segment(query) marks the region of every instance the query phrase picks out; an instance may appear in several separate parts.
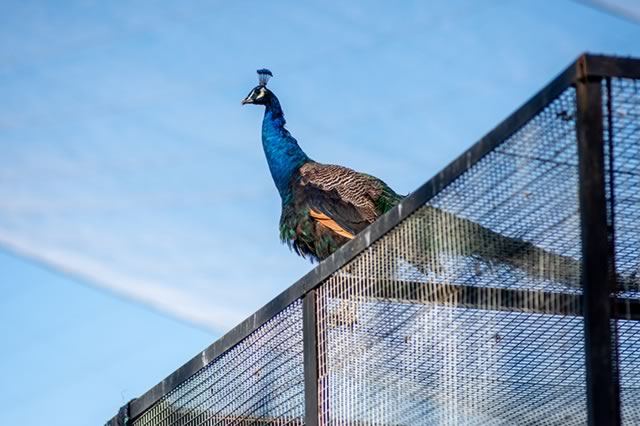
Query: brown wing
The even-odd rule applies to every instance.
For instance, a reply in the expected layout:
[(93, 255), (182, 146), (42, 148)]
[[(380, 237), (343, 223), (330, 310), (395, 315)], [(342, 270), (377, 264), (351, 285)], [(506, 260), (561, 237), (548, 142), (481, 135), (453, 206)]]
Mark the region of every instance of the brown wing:
[[(376, 210), (375, 201), (381, 194), (382, 188), (377, 179), (345, 167), (315, 163), (307, 163), (300, 168), (300, 195), (304, 200), (300, 200), (309, 207), (311, 211), (315, 211), (315, 216), (324, 215), (324, 225), (335, 223), (334, 228), (340, 228), (343, 232), (335, 231), (344, 236), (348, 234), (352, 237), (377, 219), (379, 214)], [(313, 215), (314, 219), (321, 221)]]

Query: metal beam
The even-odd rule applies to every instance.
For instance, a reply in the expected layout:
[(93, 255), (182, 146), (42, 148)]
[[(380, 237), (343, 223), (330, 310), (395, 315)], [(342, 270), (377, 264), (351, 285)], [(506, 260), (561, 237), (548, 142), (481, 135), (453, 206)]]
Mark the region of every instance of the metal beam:
[(579, 58), (578, 63), (580, 68), (579, 75), (592, 78), (601, 77), (623, 78), (634, 79), (640, 79), (640, 60), (632, 58), (616, 57), (600, 55), (584, 54)]
[[(582, 294), (556, 291), (547, 291), (539, 289), (483, 287), (457, 284), (433, 283), (405, 281), (390, 281), (386, 284), (380, 280), (362, 280), (358, 288), (360, 300), (365, 301), (387, 301), (401, 303), (408, 303), (444, 305), (460, 308), (494, 311), (546, 314), (568, 316), (582, 316), (584, 311), (584, 303)], [(616, 319), (640, 321), (640, 299), (626, 298), (616, 298), (612, 300)], [(351, 297), (350, 291), (346, 290), (336, 297), (347, 299)]]
[[(577, 94), (577, 132), (580, 182), (579, 187), (581, 218), (583, 263), (582, 268), (584, 321), (585, 335), (585, 354), (587, 381), (587, 399), (589, 426), (613, 426), (620, 425), (620, 407), (618, 383), (615, 365), (611, 328), (613, 283), (610, 276), (609, 259), (609, 238), (607, 224), (607, 211), (605, 187), (602, 98), (601, 78), (588, 78), (585, 72), (576, 84)], [(586, 63), (580, 66), (586, 68)]]
[(304, 364), (305, 402), (305, 426), (319, 426), (319, 422), (318, 363), (317, 315), (316, 306), (316, 290), (313, 290), (306, 294), (303, 300), (303, 342)]

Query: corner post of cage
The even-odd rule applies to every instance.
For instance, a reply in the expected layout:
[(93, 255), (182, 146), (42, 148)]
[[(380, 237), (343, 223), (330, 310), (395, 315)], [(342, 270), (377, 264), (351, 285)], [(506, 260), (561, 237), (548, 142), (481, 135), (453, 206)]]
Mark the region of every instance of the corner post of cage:
[(582, 272), (587, 400), (589, 425), (620, 425), (620, 406), (616, 364), (614, 357), (611, 327), (612, 313), (612, 280), (609, 273), (609, 237), (606, 199), (603, 124), (602, 79), (590, 76), (587, 69), (587, 57), (582, 57), (578, 62), (576, 85), (576, 101), (577, 105), (576, 124), (579, 165), (579, 191), (582, 241)]
[(304, 370), (305, 402), (305, 426), (319, 426), (319, 368), (318, 361), (317, 314), (317, 290), (313, 289), (308, 292), (304, 297), (303, 302), (303, 348)]

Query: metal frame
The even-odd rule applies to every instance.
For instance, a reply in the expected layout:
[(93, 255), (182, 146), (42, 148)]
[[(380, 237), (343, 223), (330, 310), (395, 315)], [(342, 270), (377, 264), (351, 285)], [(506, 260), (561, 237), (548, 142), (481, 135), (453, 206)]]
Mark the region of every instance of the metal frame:
[(304, 296), (303, 303), (303, 333), (304, 369), (305, 393), (305, 426), (319, 426), (319, 403), (318, 382), (319, 378), (318, 365), (319, 354), (317, 332), (317, 298), (316, 294), (317, 290), (312, 290)]
[(614, 385), (614, 359), (612, 348), (611, 322), (612, 314), (610, 297), (614, 290), (609, 272), (609, 234), (607, 224), (607, 207), (606, 200), (603, 131), (602, 90), (601, 78), (585, 76), (579, 79), (576, 86), (577, 104), (577, 127), (580, 182), (579, 186), (582, 234), (582, 282), (584, 305), (585, 350), (587, 383), (587, 400), (589, 409), (589, 423), (594, 425), (605, 424), (620, 425), (620, 401)]
[[(318, 421), (318, 379), (316, 321), (316, 287), (410, 215), (528, 122), (571, 86), (576, 85), (578, 101), (577, 110), (581, 184), (580, 192), (583, 238), (584, 297), (567, 295), (582, 310), (585, 317), (586, 357), (588, 381), (588, 405), (590, 425), (619, 425), (618, 381), (614, 373), (616, 363), (611, 348), (611, 289), (609, 283), (607, 213), (604, 203), (602, 112), (600, 79), (615, 77), (640, 79), (640, 60), (583, 54), (544, 88), (444, 169), (406, 198), (397, 206), (267, 304), (140, 397), (126, 404), (108, 425), (126, 424), (124, 418), (134, 420), (184, 381), (237, 344), (296, 300), (303, 298), (305, 390), (307, 412), (306, 425), (316, 426)], [(640, 319), (640, 305), (637, 300), (614, 299), (616, 317), (628, 319)], [(525, 290), (505, 290), (501, 300), (510, 301), (504, 308), (518, 311), (519, 301), (528, 296)], [(459, 289), (468, 303), (479, 306), (477, 290)], [(578, 310), (564, 314), (580, 315)]]

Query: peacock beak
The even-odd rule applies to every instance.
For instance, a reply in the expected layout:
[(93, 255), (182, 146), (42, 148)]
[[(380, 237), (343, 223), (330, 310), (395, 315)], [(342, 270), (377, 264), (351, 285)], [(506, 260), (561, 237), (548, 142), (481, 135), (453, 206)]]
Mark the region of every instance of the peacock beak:
[(253, 90), (241, 101), (241, 105), (250, 104), (256, 103), (255, 102), (255, 90)]

